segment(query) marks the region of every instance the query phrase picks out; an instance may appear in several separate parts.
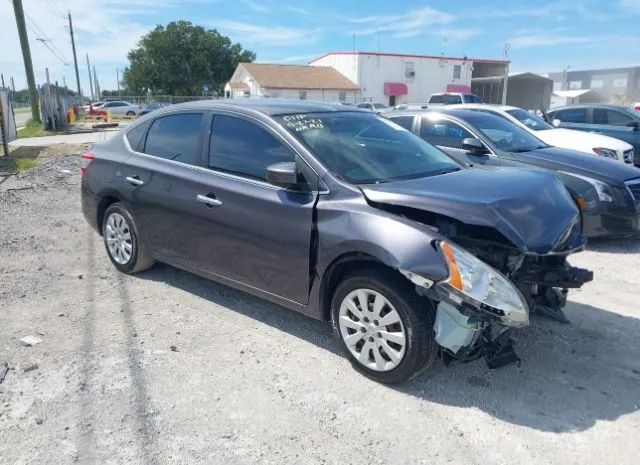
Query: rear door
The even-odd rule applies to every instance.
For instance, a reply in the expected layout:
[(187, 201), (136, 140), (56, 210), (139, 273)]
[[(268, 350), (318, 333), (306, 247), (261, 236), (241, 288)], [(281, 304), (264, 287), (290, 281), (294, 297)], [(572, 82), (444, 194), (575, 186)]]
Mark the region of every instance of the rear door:
[(424, 116), (420, 119), (419, 127), (417, 129), (419, 136), (424, 140), (440, 148), (460, 162), (467, 165), (500, 165), (500, 159), (492, 153), (482, 154), (476, 154), (468, 151), (462, 148), (462, 143), (465, 138), (479, 138), (476, 134), (472, 133), (470, 129), (455, 121), (445, 118), (436, 118)]
[[(197, 192), (189, 191), (189, 213), (187, 235), (192, 253), (191, 260), (200, 267), (228, 279), (297, 303), (307, 303), (310, 277), (310, 256), (313, 222), (313, 212), (318, 194), (318, 178), (280, 135), (260, 121), (236, 113), (216, 112), (208, 132), (207, 173), (197, 176)], [(295, 189), (287, 189), (269, 184), (266, 180), (266, 167), (277, 162), (296, 162), (300, 173), (300, 186)]]
[[(159, 117), (150, 122), (148, 131), (141, 137), (129, 158), (119, 171), (119, 183), (128, 191), (130, 206), (144, 244), (151, 249), (156, 256), (177, 260), (189, 261), (191, 256), (190, 241), (191, 233), (188, 219), (191, 213), (199, 207), (193, 202), (197, 191), (192, 182), (194, 176), (203, 166), (203, 133), (210, 115), (203, 111), (182, 111)], [(128, 143), (136, 143), (138, 135)]]

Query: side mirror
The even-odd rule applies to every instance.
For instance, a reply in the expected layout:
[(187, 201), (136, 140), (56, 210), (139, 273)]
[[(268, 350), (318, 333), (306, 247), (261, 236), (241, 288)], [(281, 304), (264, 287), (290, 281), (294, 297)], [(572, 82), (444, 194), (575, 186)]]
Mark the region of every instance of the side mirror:
[(640, 127), (640, 121), (636, 120), (634, 120), (627, 123), (627, 126), (633, 128), (634, 130), (638, 130)]
[(480, 139), (474, 138), (465, 138), (462, 142), (462, 147), (463, 149), (475, 154), (485, 154), (488, 152), (486, 148)]
[(552, 124), (553, 126), (557, 128), (560, 127), (561, 124), (561, 120), (557, 119), (553, 119)]
[(298, 181), (298, 172), (296, 164), (293, 162), (282, 162), (278, 163), (275, 163), (268, 166), (266, 176), (268, 182), (276, 186), (287, 188), (296, 185)]

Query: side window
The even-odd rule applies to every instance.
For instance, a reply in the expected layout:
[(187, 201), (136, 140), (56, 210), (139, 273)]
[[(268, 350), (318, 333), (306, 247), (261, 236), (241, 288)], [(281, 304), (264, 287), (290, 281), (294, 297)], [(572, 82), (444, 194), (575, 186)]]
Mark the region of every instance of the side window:
[(462, 139), (474, 137), (470, 132), (455, 122), (445, 120), (433, 121), (423, 117), (421, 124), (420, 133), (420, 137), (432, 144), (453, 148), (462, 149)]
[(264, 129), (253, 123), (240, 118), (223, 115), (214, 115), (209, 156), (209, 167), (218, 170), (266, 181), (266, 167), (274, 163), (296, 161), (293, 153), (271, 134)]
[(558, 119), (563, 122), (570, 123), (586, 123), (586, 109), (582, 108), (577, 108), (575, 109), (568, 109), (559, 111), (555, 113), (554, 118)]
[(142, 123), (130, 130), (126, 133), (126, 137), (130, 147), (134, 151), (140, 151), (140, 146), (144, 136), (149, 126), (149, 123)]
[(598, 124), (613, 125), (624, 126), (632, 119), (628, 116), (621, 112), (613, 110), (597, 108), (593, 110), (593, 123)]
[(179, 113), (158, 118), (154, 120), (146, 138), (144, 153), (167, 159), (195, 165), (200, 164), (201, 156), (200, 133), (203, 113)]
[(397, 116), (393, 117), (388, 118), (395, 123), (401, 126), (410, 131), (412, 130), (412, 128), (414, 117), (412, 116)]

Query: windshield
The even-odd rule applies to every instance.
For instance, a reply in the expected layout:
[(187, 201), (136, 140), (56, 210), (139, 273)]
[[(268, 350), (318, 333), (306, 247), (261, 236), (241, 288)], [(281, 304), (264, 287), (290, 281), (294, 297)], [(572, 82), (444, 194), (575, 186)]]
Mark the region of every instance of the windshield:
[(521, 127), (500, 117), (477, 111), (479, 112), (469, 112), (470, 114), (465, 114), (461, 119), (466, 120), (493, 142), (498, 149), (511, 152), (524, 152), (547, 147), (543, 142)]
[(375, 103), (373, 104), (374, 108), (379, 109), (387, 108), (386, 105), (379, 103)]
[(405, 129), (391, 121), (370, 113), (334, 112), (330, 113), (311, 113), (287, 115), (276, 119), (297, 138), (311, 149), (317, 158), (334, 174), (354, 184), (370, 184), (425, 177), (460, 170), (459, 165), (442, 152)]
[(549, 124), (541, 118), (525, 110), (519, 108), (515, 109), (506, 110), (507, 113), (531, 129), (536, 131), (543, 130), (556, 129), (551, 125)]

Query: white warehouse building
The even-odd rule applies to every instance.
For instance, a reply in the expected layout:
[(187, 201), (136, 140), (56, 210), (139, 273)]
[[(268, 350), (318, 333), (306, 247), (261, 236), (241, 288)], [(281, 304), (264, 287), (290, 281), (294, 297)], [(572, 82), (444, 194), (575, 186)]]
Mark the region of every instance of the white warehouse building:
[(496, 76), (504, 76), (508, 73), (509, 61), (439, 56), (417, 55), (355, 51), (356, 52), (331, 52), (312, 60), (308, 65), (334, 68), (359, 87), (357, 101), (379, 102), (391, 106), (403, 103), (426, 103), (432, 93), (447, 92), (471, 92), (471, 83), (473, 78)]

